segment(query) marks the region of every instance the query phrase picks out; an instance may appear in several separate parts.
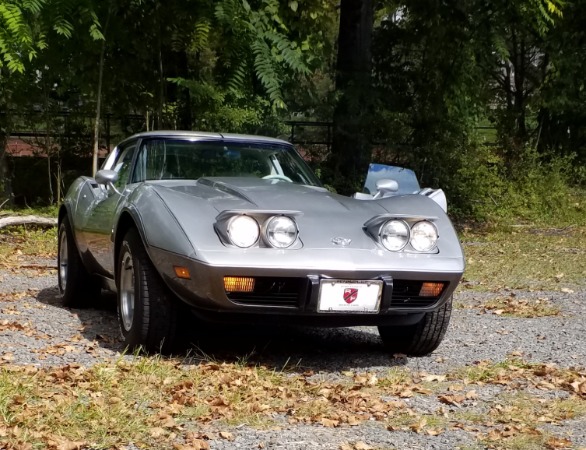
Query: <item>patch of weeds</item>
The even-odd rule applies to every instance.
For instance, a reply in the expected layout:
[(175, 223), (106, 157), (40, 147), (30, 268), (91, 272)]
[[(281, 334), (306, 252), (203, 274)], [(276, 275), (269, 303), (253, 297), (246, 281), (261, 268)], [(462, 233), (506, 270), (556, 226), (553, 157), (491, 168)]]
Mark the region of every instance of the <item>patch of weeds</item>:
[(464, 422), (479, 425), (483, 425), (487, 423), (487, 417), (486, 413), (481, 413), (476, 411), (472, 411), (464, 409), (455, 411), (451, 415), (452, 419), (457, 422), (460, 423)]
[(28, 207), (16, 208), (7, 208), (5, 207), (1, 210), (3, 214), (12, 215), (37, 215), (47, 217), (57, 217), (59, 209), (59, 205), (53, 205), (51, 206)]
[(551, 434), (538, 428), (536, 424), (551, 423), (555, 424), (565, 420), (583, 416), (586, 412), (586, 407), (581, 400), (575, 398), (547, 400), (524, 392), (520, 392), (513, 394), (502, 394), (491, 409), (489, 416), (496, 422), (501, 425), (492, 429), (489, 433), (482, 436), (482, 440), (487, 443), (490, 448), (525, 449), (560, 448), (570, 447), (572, 443), (568, 439)]
[(543, 434), (534, 429), (518, 430), (508, 428), (503, 430), (494, 430), (487, 434), (488, 435), (481, 436), (481, 440), (486, 446), (486, 448), (491, 448), (513, 450), (541, 450), (545, 448), (545, 443), (547, 439)]
[(546, 298), (528, 299), (511, 296), (509, 297), (499, 297), (489, 300), (482, 305), (483, 309), (494, 314), (513, 317), (526, 318), (534, 318), (560, 315), (561, 309)]
[(0, 230), (0, 261), (12, 259), (21, 255), (44, 257), (55, 257), (57, 249), (57, 227), (45, 228), (26, 226), (19, 226), (17, 227), (8, 227)]
[(571, 397), (563, 399), (545, 399), (536, 394), (531, 394), (524, 391), (512, 393), (501, 393), (491, 403), (490, 411), (481, 414), (477, 411), (458, 410), (450, 414), (450, 418), (465, 428), (470, 424), (477, 426), (488, 427), (490, 431), (479, 433), (478, 437), (484, 448), (512, 449), (568, 448), (572, 443), (566, 438), (556, 436), (541, 429), (539, 425), (548, 423), (555, 424), (565, 420), (581, 417), (586, 414), (586, 406), (583, 401), (576, 397)]
[(422, 414), (420, 415), (411, 410), (406, 410), (392, 415), (385, 421), (387, 429), (391, 431), (410, 431), (421, 434), (432, 435), (432, 436), (441, 434), (450, 424), (449, 418), (444, 415), (438, 414)]
[(406, 386), (412, 384), (413, 380), (413, 375), (408, 369), (400, 367), (391, 367), (384, 376), (378, 380), (378, 385), (382, 387), (395, 387), (401, 385)]
[(464, 381), (466, 383), (496, 383), (501, 384), (509, 380), (514, 376), (514, 372), (522, 371), (530, 366), (520, 360), (515, 359), (496, 363), (485, 361), (481, 361), (474, 365), (459, 368), (448, 374), (448, 379)]
[(496, 290), (505, 288), (522, 289), (541, 289), (560, 290), (568, 286), (586, 284), (586, 226), (572, 226), (557, 232), (543, 233), (529, 227), (498, 229), (487, 232), (466, 230), (461, 233), (467, 264), (463, 287), (481, 290)]
[(390, 415), (389, 419), (385, 421), (386, 426), (389, 430), (393, 431), (400, 430), (407, 430), (412, 424), (416, 423), (417, 419), (421, 420), (414, 412), (410, 410), (402, 411), (397, 413)]
[(586, 402), (580, 398), (574, 397), (570, 397), (565, 399), (557, 399), (553, 401), (548, 401), (544, 405), (545, 411), (557, 420), (569, 420), (586, 416)]
[(470, 305), (460, 301), (454, 301), (453, 304), (453, 309), (471, 309), (471, 307)]

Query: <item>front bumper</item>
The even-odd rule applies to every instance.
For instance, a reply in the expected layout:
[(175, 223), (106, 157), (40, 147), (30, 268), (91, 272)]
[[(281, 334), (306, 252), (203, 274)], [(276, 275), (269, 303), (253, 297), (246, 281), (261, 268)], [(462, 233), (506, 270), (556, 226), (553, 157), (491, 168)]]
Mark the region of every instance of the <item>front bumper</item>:
[[(463, 258), (459, 265), (451, 259), (448, 264), (436, 254), (437, 268), (449, 266), (451, 270), (429, 270), (429, 263), (426, 270), (419, 271), (412, 267), (405, 269), (352, 269), (347, 267), (334, 269), (310, 267), (250, 267), (235, 259), (235, 264), (227, 266), (216, 266), (151, 247), (148, 253), (168, 287), (198, 315), (208, 320), (236, 322), (256, 322), (260, 319), (291, 323), (301, 323), (310, 325), (339, 326), (406, 324), (420, 317), (425, 313), (437, 310), (451, 297), (463, 274)], [(381, 280), (383, 284), (379, 313), (328, 313), (318, 312), (320, 281), (329, 278), (347, 280)], [(227, 293), (224, 288), (224, 276), (253, 277), (258, 280), (259, 291), (252, 293)], [(419, 290), (422, 282), (444, 282), (445, 286), (441, 294), (435, 297), (419, 297)], [(175, 266), (186, 267), (191, 275), (190, 279), (178, 278), (174, 270)]]

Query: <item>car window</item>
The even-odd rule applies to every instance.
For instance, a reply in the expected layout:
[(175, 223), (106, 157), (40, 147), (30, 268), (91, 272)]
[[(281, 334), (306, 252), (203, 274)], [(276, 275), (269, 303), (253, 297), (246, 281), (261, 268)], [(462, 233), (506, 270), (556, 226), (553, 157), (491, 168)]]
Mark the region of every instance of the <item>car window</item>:
[(136, 148), (136, 144), (132, 143), (125, 147), (120, 149), (119, 154), (114, 163), (112, 169), (119, 173), (118, 179), (115, 185), (117, 188), (121, 188), (128, 184), (131, 170), (131, 166), (134, 154)]

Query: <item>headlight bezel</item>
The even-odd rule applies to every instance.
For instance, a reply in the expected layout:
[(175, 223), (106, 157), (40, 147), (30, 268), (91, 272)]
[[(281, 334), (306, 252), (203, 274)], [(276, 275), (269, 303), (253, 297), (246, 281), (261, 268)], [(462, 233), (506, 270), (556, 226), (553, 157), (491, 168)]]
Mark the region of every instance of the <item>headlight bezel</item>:
[[(415, 216), (400, 214), (382, 214), (369, 219), (363, 226), (365, 232), (384, 250), (396, 254), (435, 254), (440, 252), (438, 245), (440, 240), (439, 231), (437, 222), (440, 218), (433, 216)], [(384, 226), (394, 220), (405, 222), (408, 226), (410, 235), (408, 244), (397, 250), (392, 250), (385, 246), (382, 240), (381, 234)], [(417, 250), (412, 244), (413, 236), (412, 227), (420, 222), (425, 222), (431, 224), (436, 232), (437, 239), (435, 241), (434, 246), (424, 251)]]
[[(213, 226), (216, 233), (219, 239), (224, 246), (245, 250), (249, 249), (270, 248), (287, 250), (303, 248), (303, 244), (299, 236), (300, 232), (298, 224), (297, 217), (302, 215), (301, 211), (287, 210), (225, 210), (218, 215)], [(228, 230), (233, 221), (240, 216), (246, 216), (255, 220), (259, 228), (259, 237), (250, 247), (242, 247), (235, 241)], [(267, 229), (269, 222), (277, 217), (286, 217), (291, 220), (295, 227), (295, 238), (288, 247), (279, 247), (278, 242), (272, 243), (267, 234)]]

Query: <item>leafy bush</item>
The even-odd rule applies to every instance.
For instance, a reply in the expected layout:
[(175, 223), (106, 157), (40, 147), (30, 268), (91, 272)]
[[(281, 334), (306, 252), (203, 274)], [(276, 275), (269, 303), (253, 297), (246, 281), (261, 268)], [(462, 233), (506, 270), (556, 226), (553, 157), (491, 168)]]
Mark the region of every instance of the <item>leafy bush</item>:
[(460, 218), (496, 222), (509, 222), (517, 220), (562, 225), (577, 223), (583, 220), (585, 205), (579, 189), (574, 186), (576, 171), (573, 165), (574, 156), (541, 155), (531, 149), (525, 149), (520, 158), (522, 162), (511, 177), (507, 176), (508, 171), (503, 160), (497, 155), (493, 148), (479, 147), (473, 151), (463, 154), (460, 160), (461, 164), (456, 174), (448, 183), (449, 187), (446, 191), (450, 199), (452, 208), (451, 213)]

